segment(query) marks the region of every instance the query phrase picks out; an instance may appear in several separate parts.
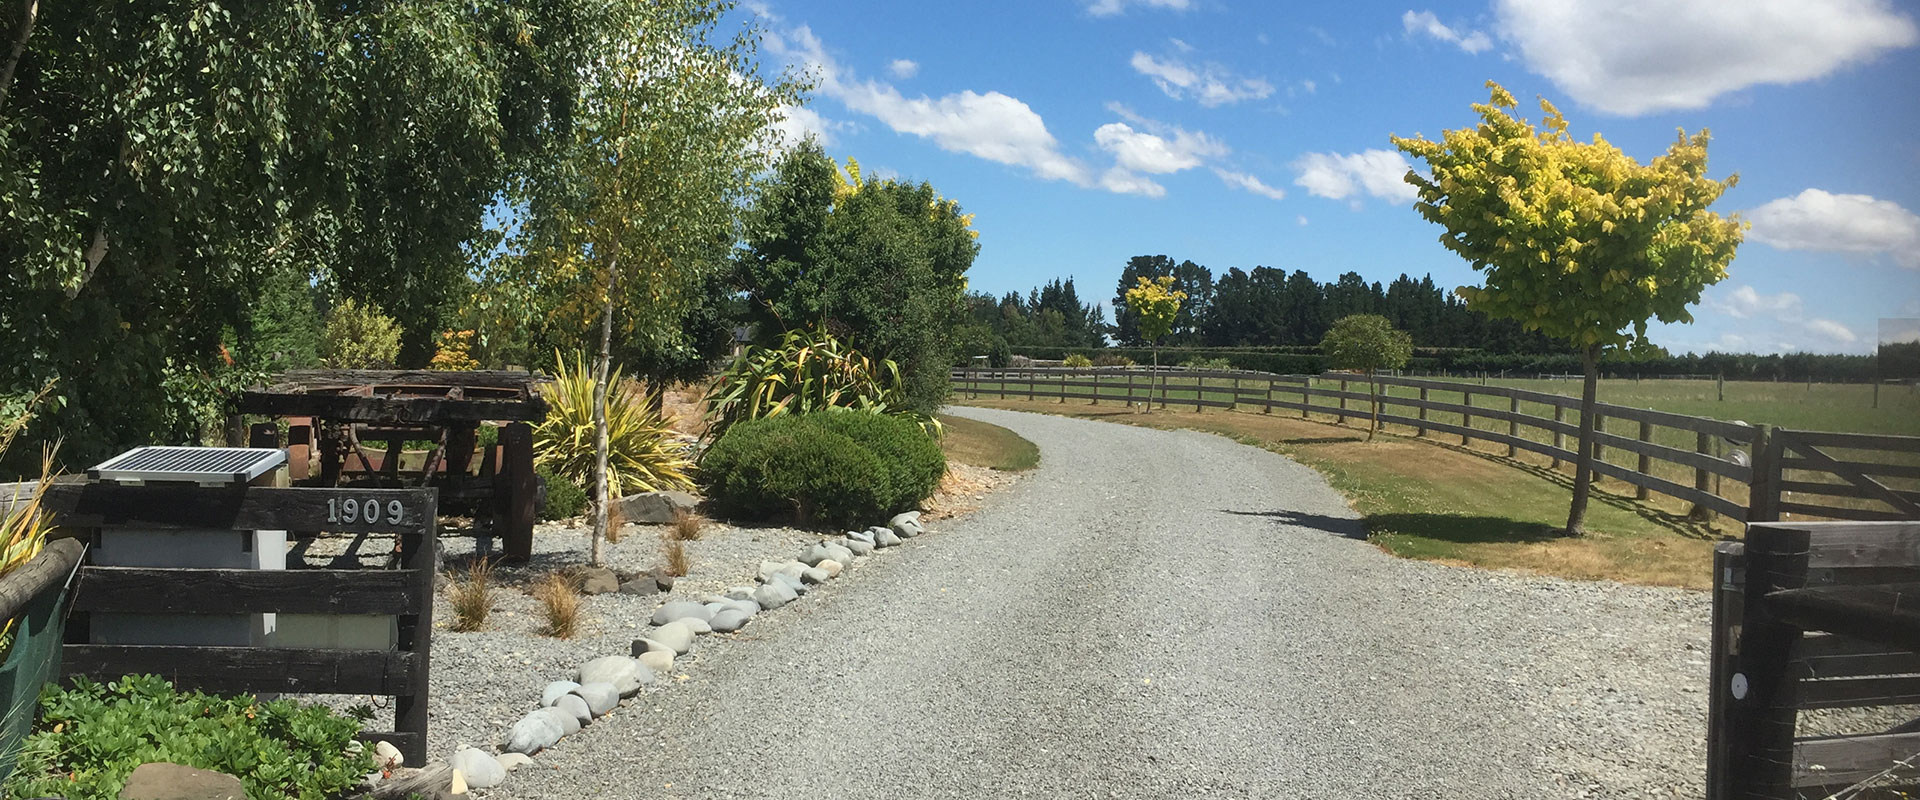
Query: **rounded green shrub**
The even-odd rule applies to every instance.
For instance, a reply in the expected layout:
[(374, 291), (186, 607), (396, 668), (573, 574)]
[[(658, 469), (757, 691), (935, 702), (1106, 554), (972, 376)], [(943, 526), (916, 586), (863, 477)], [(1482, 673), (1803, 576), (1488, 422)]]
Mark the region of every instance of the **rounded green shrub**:
[(588, 503), (588, 493), (586, 489), (569, 478), (556, 472), (544, 465), (536, 466), (536, 472), (545, 487), (544, 495), (539, 514), (541, 519), (550, 521), (569, 518), (582, 514)]
[(790, 512), (803, 522), (852, 524), (884, 514), (888, 473), (877, 455), (851, 438), (812, 422), (811, 415), (781, 415), (737, 422), (706, 452), (700, 467), (708, 499), (726, 511), (749, 518), (767, 518)]
[(886, 515), (910, 509), (931, 495), (946, 470), (945, 456), (939, 445), (916, 423), (906, 418), (853, 411), (829, 411), (802, 416), (806, 422), (848, 437), (877, 456), (885, 473), (880, 512)]

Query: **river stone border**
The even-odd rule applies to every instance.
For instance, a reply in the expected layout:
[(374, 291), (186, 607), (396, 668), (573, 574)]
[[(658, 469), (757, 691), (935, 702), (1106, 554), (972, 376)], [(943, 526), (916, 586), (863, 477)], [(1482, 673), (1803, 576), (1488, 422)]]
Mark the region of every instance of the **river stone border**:
[(708, 595), (692, 601), (676, 600), (661, 604), (650, 617), (651, 631), (633, 642), (631, 654), (601, 656), (581, 664), (569, 679), (557, 679), (545, 686), (535, 708), (511, 726), (497, 754), (470, 745), (457, 751), (446, 765), (429, 765), (423, 773), (445, 772), (445, 796), (465, 796), (469, 788), (492, 788), (504, 782), (511, 771), (532, 761), (532, 757), (586, 726), (611, 714), (622, 703), (671, 669), (676, 657), (691, 652), (699, 635), (739, 632), (755, 617), (794, 602), (812, 588), (846, 574), (858, 562), (925, 532), (917, 510), (895, 515), (887, 525), (847, 532), (806, 548), (797, 558), (784, 562), (762, 562), (757, 576), (758, 586), (732, 586), (722, 595)]

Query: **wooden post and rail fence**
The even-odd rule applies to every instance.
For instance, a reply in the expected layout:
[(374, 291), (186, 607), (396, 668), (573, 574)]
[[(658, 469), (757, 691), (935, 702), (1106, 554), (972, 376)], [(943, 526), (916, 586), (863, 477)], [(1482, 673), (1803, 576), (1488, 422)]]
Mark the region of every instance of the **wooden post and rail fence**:
[[(1632, 486), (1639, 500), (1658, 494), (1684, 501), (1696, 517), (1710, 512), (1749, 522), (1779, 520), (1784, 513), (1828, 520), (1920, 520), (1920, 437), (1801, 431), (1602, 403), (1596, 406), (1595, 473)], [(1334, 423), (1368, 424), (1370, 395), (1365, 374), (1287, 375), (1251, 371), (1126, 367), (1031, 367), (956, 371), (951, 376), (956, 397), (1101, 402), (1190, 410), (1297, 411), (1303, 419), (1321, 415)], [(1379, 376), (1382, 427), (1422, 439), (1467, 447), (1492, 445), (1484, 454), (1517, 458), (1524, 452), (1542, 456), (1556, 469), (1575, 460), (1574, 444), (1579, 432), (1579, 397), (1459, 381)]]

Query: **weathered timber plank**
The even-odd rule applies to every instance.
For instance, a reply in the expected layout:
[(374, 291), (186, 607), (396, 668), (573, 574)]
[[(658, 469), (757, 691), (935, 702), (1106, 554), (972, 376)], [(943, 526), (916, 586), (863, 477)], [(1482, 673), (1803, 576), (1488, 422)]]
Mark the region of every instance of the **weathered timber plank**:
[[(253, 487), (242, 485), (213, 488), (174, 486), (126, 486), (111, 484), (60, 484), (49, 489), (42, 504), (63, 527), (129, 527), (360, 532), (377, 533), (420, 533), (433, 525), (433, 489), (362, 489)], [(372, 520), (361, 511), (371, 501), (379, 511)], [(355, 511), (350, 522), (346, 510), (350, 500)]]
[(199, 614), (212, 613), (390, 614), (414, 612), (423, 605), (417, 594), (418, 577), (410, 570), (272, 570), (144, 568), (91, 566), (81, 569), (73, 605), (75, 611)]

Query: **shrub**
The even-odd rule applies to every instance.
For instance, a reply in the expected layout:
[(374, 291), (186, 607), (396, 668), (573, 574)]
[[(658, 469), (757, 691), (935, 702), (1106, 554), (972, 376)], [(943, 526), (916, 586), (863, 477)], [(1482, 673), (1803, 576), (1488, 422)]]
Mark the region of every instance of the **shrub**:
[(1219, 357), (1211, 358), (1201, 357), (1194, 357), (1183, 362), (1181, 366), (1191, 369), (1212, 370), (1225, 370), (1234, 369), (1228, 358)]
[(350, 298), (334, 306), (327, 317), (321, 340), (321, 360), (326, 367), (345, 369), (392, 369), (396, 364), (400, 348), (401, 329), (395, 320), (373, 305), (364, 305)]
[(585, 510), (588, 500), (587, 492), (579, 483), (544, 466), (536, 466), (536, 471), (545, 486), (544, 499), (540, 507), (539, 518), (550, 521), (569, 518), (580, 515)]
[(336, 715), (325, 707), (282, 700), (263, 702), (251, 696), (221, 697), (195, 692), (181, 693), (157, 676), (130, 676), (104, 685), (76, 677), (70, 689), (49, 685), (41, 698), (41, 717), (25, 744), (16, 769), (4, 785), (6, 797), (54, 796), (82, 800), (115, 798), (135, 767), (160, 760), (234, 775), (242, 781), (250, 797), (299, 798), (309, 800), (339, 797), (375, 768), (371, 747), (348, 752), (361, 721)]
[[(684, 489), (692, 486), (688, 473), (692, 465), (664, 417), (651, 409), (647, 397), (626, 381), (616, 367), (610, 376), (605, 396), (609, 440), (608, 473), (609, 497), (618, 497), (630, 492)], [(570, 364), (556, 354), (556, 377), (543, 391), (550, 411), (534, 430), (536, 460), (583, 487), (591, 485), (595, 456), (593, 406), (596, 390), (594, 376), (579, 353)]]
[(791, 512), (804, 522), (851, 523), (880, 515), (887, 505), (881, 488), (889, 477), (878, 456), (847, 436), (811, 423), (807, 416), (782, 415), (737, 423), (709, 449), (700, 467), (709, 498), (722, 508), (748, 518), (765, 518)]
[(880, 493), (881, 513), (888, 514), (910, 509), (931, 494), (946, 470), (945, 456), (939, 445), (918, 426), (904, 419), (850, 411), (815, 413), (802, 418), (808, 423), (847, 437), (879, 458), (885, 477)]
[(1066, 356), (1063, 360), (1063, 366), (1070, 368), (1086, 368), (1094, 366), (1094, 362), (1084, 354), (1074, 353)]
[(429, 368), (433, 370), (450, 371), (476, 370), (480, 366), (472, 354), (476, 331), (470, 330), (443, 331), (437, 344), (435, 354), (430, 361)]
[(908, 416), (920, 424), (937, 427), (937, 423), (911, 410), (897, 365), (885, 359), (875, 362), (825, 331), (797, 330), (784, 334), (778, 347), (749, 349), (718, 380), (703, 399), (708, 440), (718, 441), (733, 424), (787, 414), (804, 414), (836, 407), (853, 408), (876, 413)]
[(1127, 356), (1116, 353), (1102, 353), (1092, 359), (1092, 365), (1100, 367), (1126, 367), (1135, 365), (1135, 361)]

